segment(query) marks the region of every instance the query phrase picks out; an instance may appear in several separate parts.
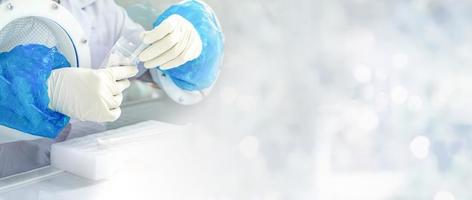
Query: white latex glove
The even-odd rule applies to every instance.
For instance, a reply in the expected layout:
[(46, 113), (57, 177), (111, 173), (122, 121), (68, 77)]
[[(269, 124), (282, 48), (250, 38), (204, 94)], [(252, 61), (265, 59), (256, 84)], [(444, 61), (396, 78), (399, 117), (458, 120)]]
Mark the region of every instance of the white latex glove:
[(143, 34), (143, 42), (151, 45), (143, 51), (139, 56), (139, 60), (143, 62), (146, 68), (152, 68), (159, 67), (164, 70), (174, 68), (184, 64), (196, 58), (201, 54), (202, 48), (202, 42), (200, 37), (194, 26), (187, 20), (181, 16), (175, 14), (170, 16), (154, 29)]
[(53, 110), (83, 121), (104, 122), (108, 122), (117, 120), (121, 114), (120, 106), (122, 102), (123, 98), (122, 92), (131, 85), (128, 78), (135, 76), (138, 72), (136, 66), (128, 66), (124, 67), (116, 67), (94, 70), (95, 69), (73, 68), (64, 68), (53, 71), (48, 80), (48, 94), (50, 99), (49, 108)]

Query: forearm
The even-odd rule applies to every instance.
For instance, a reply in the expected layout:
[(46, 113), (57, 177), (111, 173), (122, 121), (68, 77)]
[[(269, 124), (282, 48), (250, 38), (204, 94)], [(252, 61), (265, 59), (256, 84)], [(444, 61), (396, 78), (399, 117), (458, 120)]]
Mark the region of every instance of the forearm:
[[(199, 102), (203, 97), (207, 95), (215, 83), (219, 75), (224, 41), (221, 29), (215, 15), (208, 6), (200, 2), (194, 2), (192, 1), (172, 6), (159, 16), (154, 25), (154, 29), (145, 33), (142, 41), (150, 46), (139, 55), (139, 59), (143, 62), (138, 66), (140, 73), (134, 78), (147, 82), (153, 82), (165, 91), (170, 98), (179, 103), (187, 105)], [(124, 27), (121, 34), (127, 38), (134, 38), (130, 34), (138, 34), (142, 27), (136, 28), (135, 24), (128, 16), (124, 14), (126, 18)]]

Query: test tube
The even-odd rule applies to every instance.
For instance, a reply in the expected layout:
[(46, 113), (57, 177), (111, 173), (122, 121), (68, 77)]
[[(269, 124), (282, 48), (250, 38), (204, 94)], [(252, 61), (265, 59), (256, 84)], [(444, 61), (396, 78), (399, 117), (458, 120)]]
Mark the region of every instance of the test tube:
[(129, 34), (121, 37), (118, 40), (112, 48), (109, 54), (102, 64), (102, 66), (110, 67), (112, 66), (133, 65), (137, 65), (139, 62), (138, 56), (148, 45), (143, 42), (139, 34)]

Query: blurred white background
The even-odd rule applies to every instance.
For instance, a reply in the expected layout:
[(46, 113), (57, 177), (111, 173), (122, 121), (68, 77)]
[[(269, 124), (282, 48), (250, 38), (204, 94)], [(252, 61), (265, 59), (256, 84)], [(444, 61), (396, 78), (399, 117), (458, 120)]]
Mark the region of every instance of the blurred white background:
[[(211, 96), (198, 106), (177, 109), (174, 117), (178, 122), (198, 124), (206, 133), (196, 139), (213, 153), (214, 170), (203, 174), (211, 174), (219, 178), (200, 176), (210, 183), (198, 187), (211, 191), (208, 199), (321, 199), (325, 200), (368, 199), (456, 200), (472, 198), (472, 174), (472, 105), (471, 69), (472, 35), (472, 2), (464, 0), (396, 0), (392, 1), (366, 0), (247, 0), (229, 1), (207, 0), (217, 13), (226, 37), (225, 58), (220, 79)], [(156, 15), (175, 1), (121, 1), (133, 18), (149, 27), (148, 16)], [(143, 5), (153, 5), (156, 10), (154, 14)]]

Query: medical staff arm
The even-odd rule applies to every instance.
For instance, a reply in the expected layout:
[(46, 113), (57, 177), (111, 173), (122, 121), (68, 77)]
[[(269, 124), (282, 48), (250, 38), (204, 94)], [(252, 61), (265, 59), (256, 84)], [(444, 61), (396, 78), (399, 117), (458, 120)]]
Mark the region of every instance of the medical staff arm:
[(72, 68), (66, 68), (54, 70), (48, 79), (48, 94), (50, 101), (49, 106), (52, 110), (57, 111), (73, 118), (84, 121), (103, 122), (109, 122), (117, 120), (121, 114), (120, 106), (123, 100), (122, 92), (131, 85), (127, 78), (134, 77), (137, 73), (137, 69), (133, 66), (123, 66), (121, 67), (116, 67), (100, 69)]
[(44, 137), (55, 138), (60, 131), (68, 124), (69, 118), (61, 113), (51, 110), (48, 106), (49, 102), (47, 80), (53, 70), (69, 66), (71, 65), (62, 54), (60, 54), (56, 48), (50, 48), (40, 45), (20, 45), (7, 52), (0, 52), (0, 125), (12, 128), (30, 134)]
[(139, 59), (145, 63), (145, 67), (149, 68), (152, 76), (174, 101), (183, 104), (193, 104), (199, 102), (202, 98), (208, 94), (218, 78), (223, 55), (224, 37), (220, 26), (215, 14), (209, 6), (200, 1), (188, 0), (172, 6), (159, 16), (154, 25), (154, 29), (145, 33), (143, 38), (145, 43), (150, 44), (150, 46), (140, 54)]
[[(143, 34), (143, 42), (150, 46), (139, 55), (140, 59), (150, 71), (144, 70), (142, 64), (139, 66), (140, 70), (138, 77), (143, 80), (149, 81), (150, 74), (154, 82), (167, 93), (170, 98), (181, 104), (193, 104), (199, 102), (202, 98), (208, 94), (215, 83), (219, 74), (221, 61), (223, 56), (223, 48), (224, 38), (219, 24), (214, 13), (209, 6), (199, 1), (182, 1), (184, 2), (172, 6), (161, 15), (159, 17), (154, 24), (154, 29)], [(121, 35), (131, 39), (130, 34), (138, 34), (142, 28), (131, 20), (123, 9), (124, 22)]]

